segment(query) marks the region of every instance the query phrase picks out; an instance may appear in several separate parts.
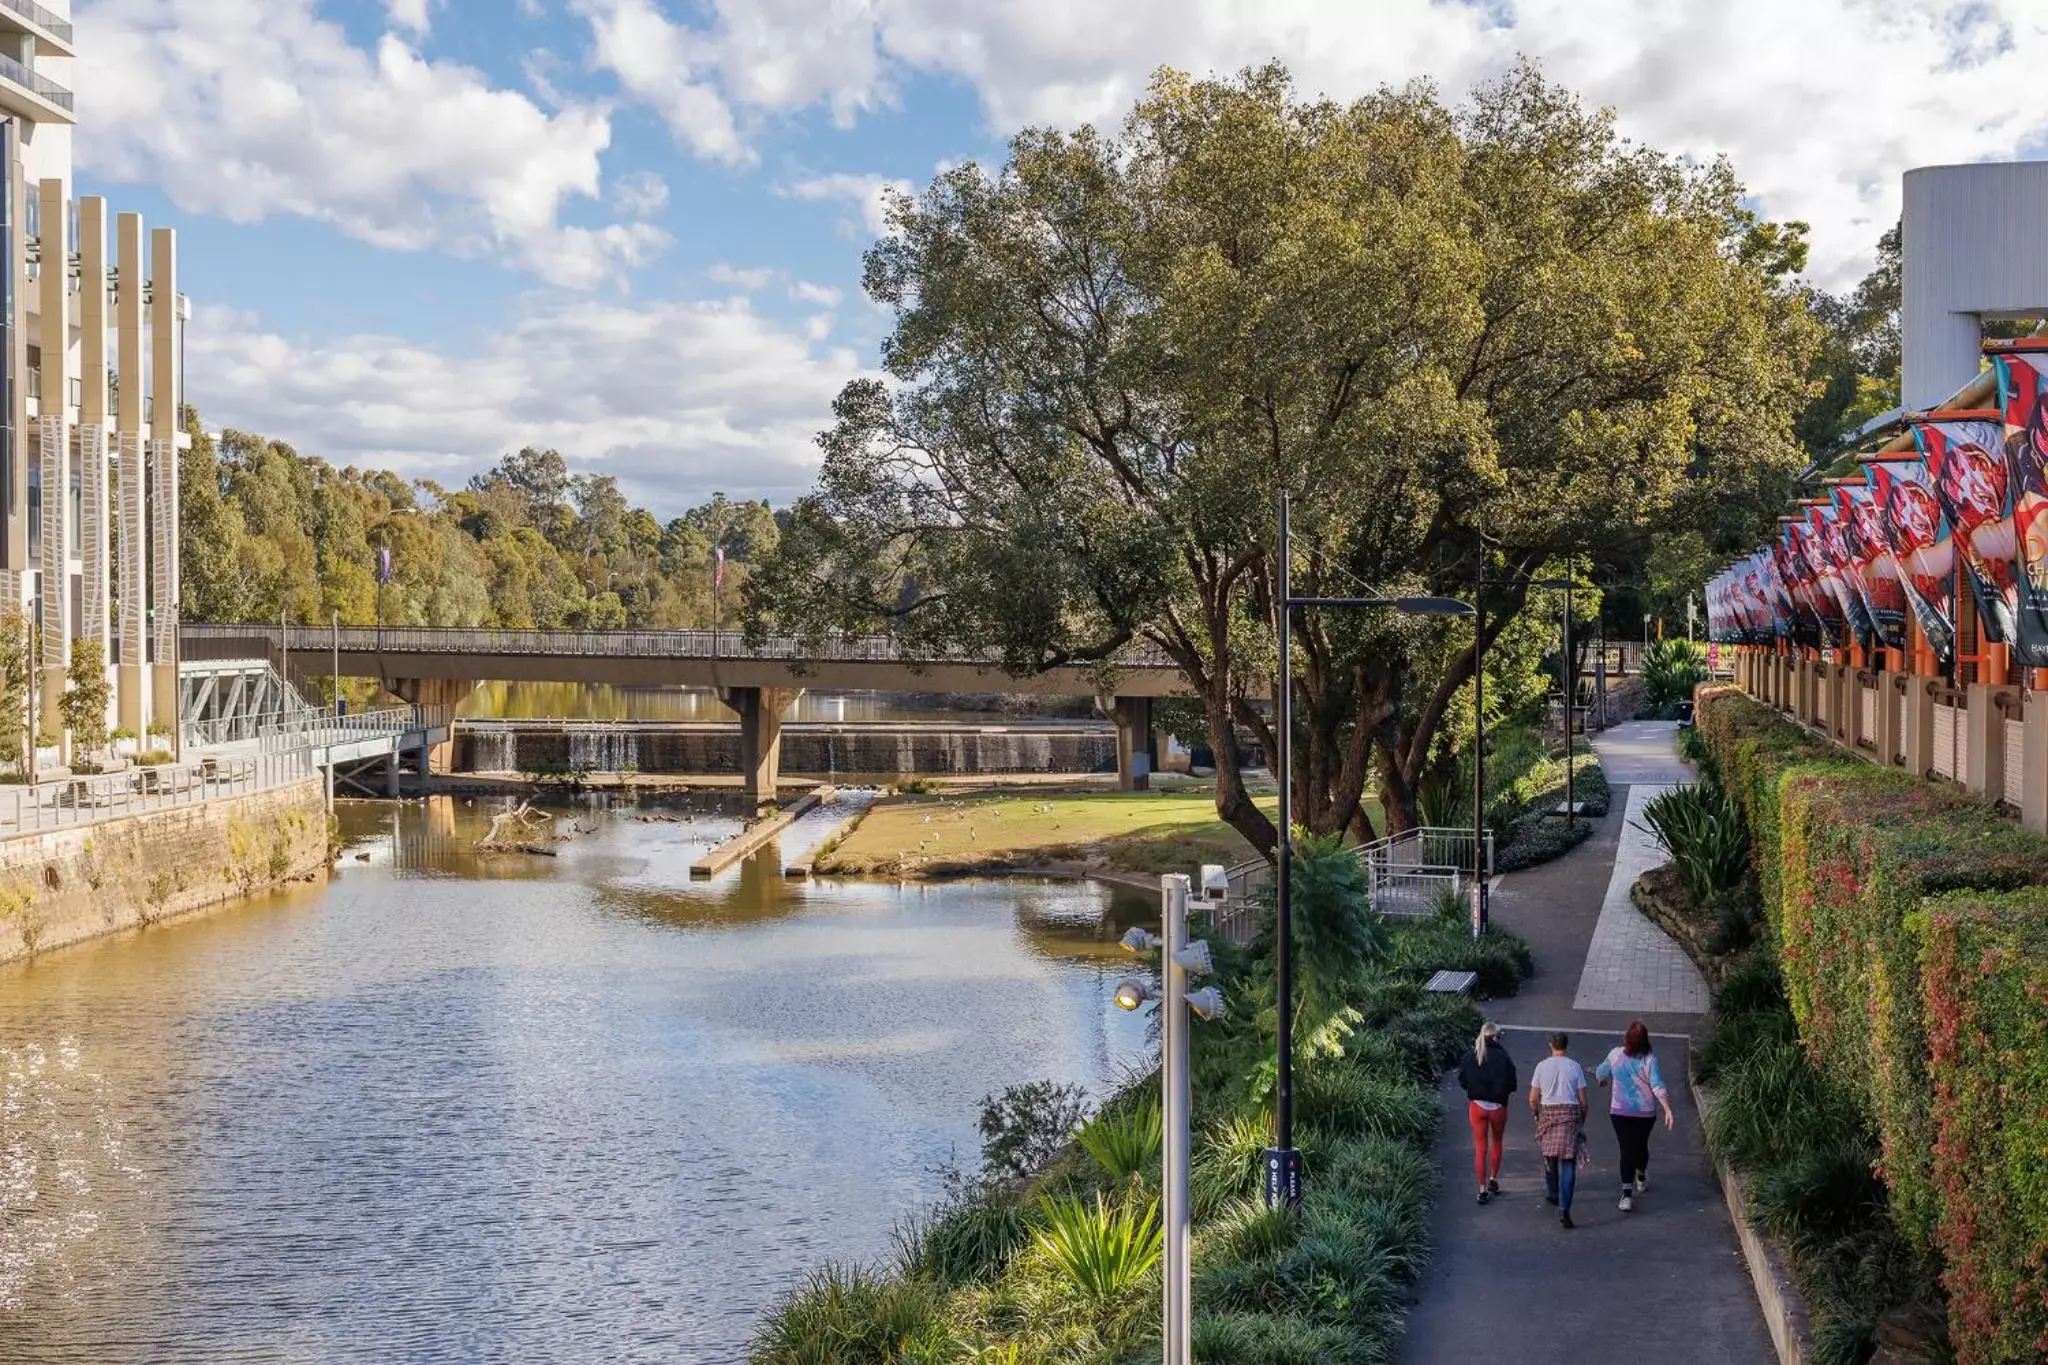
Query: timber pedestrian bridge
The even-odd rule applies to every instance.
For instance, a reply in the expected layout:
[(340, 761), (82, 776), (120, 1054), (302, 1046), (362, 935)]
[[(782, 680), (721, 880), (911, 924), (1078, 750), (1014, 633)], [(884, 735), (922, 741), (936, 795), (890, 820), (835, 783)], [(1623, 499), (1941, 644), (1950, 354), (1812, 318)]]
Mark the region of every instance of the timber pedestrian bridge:
[[(561, 631), (401, 627), (342, 627), (187, 623), (179, 627), (181, 661), (187, 674), (203, 675), (202, 665), (265, 660), (281, 674), (377, 678), (388, 690), (416, 705), (452, 708), (482, 682), (559, 682), (634, 687), (682, 687), (714, 690), (740, 717), (743, 782), (748, 793), (765, 799), (773, 793), (779, 772), (782, 713), (802, 690), (1092, 695), (1116, 724), (1119, 786), (1142, 787), (1158, 759), (1150, 703), (1184, 690), (1179, 670), (1161, 650), (1135, 646), (1103, 671), (1071, 665), (1023, 675), (1006, 672), (994, 656), (965, 653), (916, 654), (886, 636), (837, 637), (818, 642), (776, 635), (750, 645), (739, 632), (696, 630)], [(204, 711), (187, 697), (188, 721)]]

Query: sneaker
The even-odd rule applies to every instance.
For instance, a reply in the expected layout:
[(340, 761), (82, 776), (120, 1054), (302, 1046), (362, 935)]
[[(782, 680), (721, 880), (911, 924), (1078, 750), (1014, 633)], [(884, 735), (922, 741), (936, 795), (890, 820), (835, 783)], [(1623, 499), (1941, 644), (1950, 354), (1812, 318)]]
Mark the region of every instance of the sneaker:
[(1631, 1213), (1634, 1209), (1634, 1202), (1632, 1194), (1624, 1193), (1619, 1200), (1619, 1211), (1626, 1213)]
[(1576, 1226), (1569, 1212), (1565, 1212), (1560, 1215), (1559, 1223), (1562, 1228), (1566, 1230), (1573, 1230)]
[(1647, 1171), (1639, 1172), (1635, 1185), (1635, 1192), (1639, 1195), (1647, 1192)]
[(1499, 1184), (1497, 1179), (1489, 1179), (1486, 1183), (1486, 1189), (1488, 1194), (1492, 1196), (1498, 1197), (1501, 1193)]
[(1490, 1202), (1491, 1194), (1485, 1189), (1480, 1189), (1477, 1195), (1477, 1203), (1484, 1206)]

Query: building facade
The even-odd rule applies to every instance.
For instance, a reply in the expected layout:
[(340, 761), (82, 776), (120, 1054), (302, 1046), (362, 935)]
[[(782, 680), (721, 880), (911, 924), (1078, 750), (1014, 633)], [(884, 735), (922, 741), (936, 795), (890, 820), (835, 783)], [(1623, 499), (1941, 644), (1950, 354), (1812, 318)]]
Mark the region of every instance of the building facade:
[[(75, 648), (96, 642), (112, 681), (110, 726), (175, 752), (177, 746), (178, 460), (189, 439), (182, 429), (182, 330), (190, 310), (178, 288), (176, 240), (172, 229), (147, 230), (139, 213), (111, 213), (104, 199), (72, 194), (73, 50), (67, 1), (0, 0), (0, 258), (0, 581), (0, 603), (19, 607), (38, 627), (37, 733), (52, 737)], [(63, 760), (45, 748), (43, 762)]]

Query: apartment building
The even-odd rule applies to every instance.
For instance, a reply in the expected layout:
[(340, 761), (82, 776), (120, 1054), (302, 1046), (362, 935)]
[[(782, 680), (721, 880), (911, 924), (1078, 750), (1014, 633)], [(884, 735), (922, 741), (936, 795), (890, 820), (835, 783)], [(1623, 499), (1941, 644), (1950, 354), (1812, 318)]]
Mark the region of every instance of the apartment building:
[[(175, 232), (146, 230), (139, 213), (110, 213), (104, 198), (73, 196), (72, 161), (74, 35), (66, 1), (0, 0), (0, 394), (0, 603), (19, 605), (40, 626), (38, 711), (54, 721), (75, 642), (98, 641), (113, 681), (111, 723), (140, 737), (160, 727), (163, 747), (177, 746), (178, 458), (188, 441), (180, 426), (182, 330), (190, 309), (178, 290)], [(38, 722), (42, 734), (56, 734), (55, 723)], [(44, 749), (44, 763), (63, 758)]]

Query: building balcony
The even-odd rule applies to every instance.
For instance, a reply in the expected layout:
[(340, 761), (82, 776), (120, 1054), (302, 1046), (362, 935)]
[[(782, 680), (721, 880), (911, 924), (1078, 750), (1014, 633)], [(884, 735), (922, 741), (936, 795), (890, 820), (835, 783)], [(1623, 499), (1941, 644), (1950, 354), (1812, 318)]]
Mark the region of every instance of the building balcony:
[(32, 0), (0, 0), (0, 29), (27, 34), (37, 40), (37, 48), (55, 56), (74, 57), (72, 23)]
[[(0, 110), (36, 123), (71, 124), (75, 122), (74, 99), (72, 92), (13, 58), (0, 55)], [(10, 0), (0, 0), (0, 15), (13, 13), (4, 7)]]

